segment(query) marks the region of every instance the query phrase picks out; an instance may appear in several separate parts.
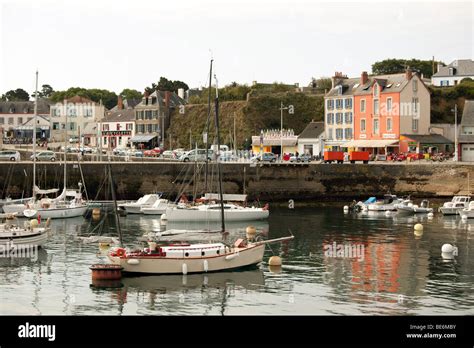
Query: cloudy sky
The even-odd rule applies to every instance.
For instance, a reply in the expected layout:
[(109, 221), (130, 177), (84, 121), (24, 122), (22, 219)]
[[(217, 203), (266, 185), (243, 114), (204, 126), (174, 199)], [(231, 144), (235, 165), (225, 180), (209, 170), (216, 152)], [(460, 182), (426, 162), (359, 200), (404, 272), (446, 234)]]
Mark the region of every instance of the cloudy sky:
[(59, 90), (74, 86), (109, 89), (118, 92), (125, 88), (143, 89), (161, 76), (184, 81), (192, 87), (205, 86), (211, 52), (216, 62), (218, 78), (221, 85), (236, 81), (242, 83), (279, 81), (306, 85), (312, 77), (329, 76), (338, 71), (357, 77), (364, 70), (370, 71), (372, 62), (391, 57), (429, 59), (433, 56), (448, 63), (457, 58), (473, 58), (474, 1), (456, 2), (427, 1), (419, 2), (402, 1), (381, 3), (373, 1), (326, 2), (294, 0), (242, 0), (238, 1), (202, 0), (161, 1), (153, 0), (0, 0), (0, 93), (20, 87), (30, 92), (34, 90), (34, 72), (37, 67), (40, 73), (40, 85), (46, 83)]

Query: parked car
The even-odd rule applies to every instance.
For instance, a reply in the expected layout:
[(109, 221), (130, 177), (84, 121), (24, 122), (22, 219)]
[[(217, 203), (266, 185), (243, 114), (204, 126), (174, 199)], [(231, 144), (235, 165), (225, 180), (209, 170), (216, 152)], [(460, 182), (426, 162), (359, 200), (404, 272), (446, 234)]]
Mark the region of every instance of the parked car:
[[(36, 160), (39, 161), (53, 161), (53, 162), (57, 160), (56, 154), (52, 151), (42, 151), (37, 153), (36, 154)], [(30, 159), (33, 160), (35, 156), (31, 154)]]
[[(206, 149), (196, 149), (188, 151), (181, 156), (179, 157), (179, 161), (187, 162), (190, 161), (205, 161), (206, 159)], [(209, 160), (212, 160), (213, 150), (208, 149), (210, 150), (207, 150)]]
[(162, 153), (162, 158), (167, 159), (174, 159), (178, 158), (177, 153), (176, 155), (175, 151), (169, 150), (167, 150)]
[(309, 154), (301, 154), (298, 156), (294, 155), (290, 157), (290, 160), (288, 160), (292, 163), (296, 162), (297, 163), (304, 162), (308, 162), (308, 163), (312, 161), (312, 156)]
[(129, 149), (123, 148), (115, 148), (113, 151), (113, 155), (118, 156), (127, 156)]
[(10, 150), (3, 150), (5, 151), (0, 151), (0, 160), (19, 161), (20, 159), (20, 154), (18, 151)]
[(160, 155), (162, 151), (160, 148), (156, 147), (154, 149), (146, 150), (143, 153), (144, 156), (147, 157), (156, 157), (160, 156)]
[(259, 161), (265, 162), (269, 162), (271, 163), (276, 162), (278, 156), (270, 152), (266, 152), (261, 155), (260, 154), (255, 156), (251, 158), (251, 161), (256, 162), (261, 162)]

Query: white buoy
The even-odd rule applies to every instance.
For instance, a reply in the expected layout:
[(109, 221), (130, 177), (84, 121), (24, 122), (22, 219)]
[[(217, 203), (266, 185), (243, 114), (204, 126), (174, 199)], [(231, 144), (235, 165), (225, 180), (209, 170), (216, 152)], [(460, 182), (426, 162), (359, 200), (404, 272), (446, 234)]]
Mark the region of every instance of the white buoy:
[(391, 216), (391, 211), (387, 211), (389, 210), (385, 211), (385, 216)]
[(417, 231), (423, 231), (423, 225), (419, 223), (418, 223), (414, 225), (414, 230)]
[(434, 217), (434, 213), (430, 212), (430, 214), (429, 212), (427, 216), (429, 217), (427, 218), (431, 218), (430, 219)]
[(457, 247), (450, 244), (444, 244), (441, 249), (442, 253), (441, 254), (444, 259), (454, 259), (454, 257), (458, 255), (458, 249)]
[(203, 267), (205, 272), (208, 272), (208, 262), (209, 261), (205, 260), (203, 262)]
[(269, 265), (272, 266), (280, 266), (282, 265), (282, 261), (280, 257), (278, 256), (274, 256), (270, 257), (269, 261)]
[(441, 251), (444, 253), (453, 253), (453, 252), (455, 249), (456, 248), (452, 245), (447, 243), (442, 246)]
[(182, 273), (183, 275), (187, 275), (188, 270), (187, 265), (186, 263), (183, 263), (182, 268)]
[(349, 205), (348, 207), (347, 205), (343, 207), (343, 209), (344, 213), (348, 213), (349, 211)]

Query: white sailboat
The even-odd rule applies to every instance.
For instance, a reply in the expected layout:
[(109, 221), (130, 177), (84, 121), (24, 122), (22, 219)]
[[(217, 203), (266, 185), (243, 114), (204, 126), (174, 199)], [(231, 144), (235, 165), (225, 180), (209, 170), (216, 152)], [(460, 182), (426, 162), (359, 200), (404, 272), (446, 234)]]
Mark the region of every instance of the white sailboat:
[(0, 254), (7, 252), (13, 248), (18, 249), (29, 249), (33, 247), (41, 247), (46, 241), (48, 237), (49, 225), (49, 219), (41, 226), (36, 219), (24, 222), (24, 226), (21, 226), (17, 223), (13, 223), (13, 219), (15, 216), (11, 214), (0, 214)]
[[(292, 236), (256, 242), (239, 239), (231, 246), (224, 243), (208, 243), (159, 245), (155, 242), (149, 242), (149, 247), (138, 251), (128, 251), (122, 247), (113, 249), (108, 255), (111, 262), (122, 267), (124, 272), (144, 274), (176, 274), (203, 273), (236, 269), (260, 263), (263, 259), (265, 248), (265, 244), (290, 240), (295, 237)], [(218, 163), (219, 192), (220, 210), (215, 210), (220, 213), (221, 223), (221, 232), (225, 232), (225, 218), (224, 199), (222, 191), (222, 180), (220, 168), (220, 163)], [(218, 94), (216, 94), (216, 114), (215, 118), (217, 135), (218, 151), (220, 148), (220, 143), (218, 109)], [(211, 61), (211, 72), (212, 70), (212, 59)]]
[[(33, 200), (22, 204), (13, 204), (4, 206), (4, 213), (16, 213), (20, 216), (33, 217), (39, 216), (43, 218), (67, 218), (80, 216), (84, 215), (88, 208), (86, 202), (82, 199), (81, 184), (79, 184), (79, 191), (67, 190), (67, 154), (64, 150), (64, 187), (62, 192), (57, 198), (47, 198), (37, 199), (37, 194), (42, 196), (57, 193), (58, 189), (41, 190), (36, 184), (36, 156), (33, 156)], [(33, 128), (33, 154), (36, 154), (36, 127)], [(37, 97), (35, 97), (35, 107), (34, 124), (37, 125)], [(35, 96), (37, 96), (38, 73), (37, 72), (36, 83), (36, 89)], [(67, 128), (67, 112), (66, 114), (66, 130)], [(67, 140), (67, 132), (65, 137)]]

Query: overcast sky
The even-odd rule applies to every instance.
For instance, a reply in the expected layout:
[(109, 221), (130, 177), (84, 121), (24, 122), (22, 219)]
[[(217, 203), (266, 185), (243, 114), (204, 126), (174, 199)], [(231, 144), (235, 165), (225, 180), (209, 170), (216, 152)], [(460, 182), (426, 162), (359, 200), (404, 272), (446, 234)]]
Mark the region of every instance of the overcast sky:
[(249, 84), (253, 81), (296, 83), (307, 85), (312, 77), (331, 76), (336, 70), (352, 76), (359, 76), (362, 70), (370, 71), (372, 63), (387, 58), (408, 58), (429, 59), (433, 56), (447, 63), (457, 58), (473, 58), (474, 2), (399, 2), (329, 2), (278, 0), (203, 1), (197, 0), (120, 0), (0, 0), (0, 93), (20, 87), (31, 93), (34, 89), (34, 72), (37, 67), (40, 73), (40, 85), (47, 83), (59, 90), (74, 86), (89, 88), (103, 88), (119, 92), (125, 88), (142, 90), (161, 76), (186, 82), (191, 88), (206, 84), (211, 49), (214, 57), (220, 86), (235, 81)]

